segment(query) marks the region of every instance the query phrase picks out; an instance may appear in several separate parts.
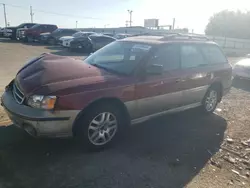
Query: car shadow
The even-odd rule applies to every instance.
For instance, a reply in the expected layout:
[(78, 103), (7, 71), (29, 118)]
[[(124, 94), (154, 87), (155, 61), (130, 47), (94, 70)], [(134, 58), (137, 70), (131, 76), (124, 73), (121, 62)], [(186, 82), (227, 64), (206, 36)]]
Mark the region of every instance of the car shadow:
[(232, 85), (234, 87), (238, 89), (244, 90), (245, 91), (250, 92), (250, 80), (242, 79), (238, 78), (234, 78)]
[(23, 45), (32, 46), (45, 46), (47, 45), (42, 43), (36, 42), (19, 42)]
[(0, 174), (3, 178), (0, 181), (8, 183), (9, 187), (15, 187), (17, 184), (20, 187), (35, 187), (39, 188), (54, 187), (93, 187), (97, 188), (102, 187), (134, 187), (138, 188), (143, 187), (183, 187), (194, 178), (209, 160), (214, 153), (218, 151), (222, 142), (227, 125), (226, 120), (217, 115), (203, 116), (195, 109), (189, 111), (177, 114), (160, 117), (138, 125), (131, 128), (125, 138), (114, 146), (100, 152), (87, 152), (79, 147), (76, 140), (70, 139), (35, 139), (25, 135), (18, 136), (10, 131), (15, 131), (14, 127), (0, 128), (0, 136), (5, 135), (7, 141), (1, 142), (0, 153), (2, 156), (0, 164), (4, 168), (0, 168)]
[(8, 38), (0, 38), (0, 42), (3, 43), (20, 43), (20, 41), (16, 40), (12, 40)]

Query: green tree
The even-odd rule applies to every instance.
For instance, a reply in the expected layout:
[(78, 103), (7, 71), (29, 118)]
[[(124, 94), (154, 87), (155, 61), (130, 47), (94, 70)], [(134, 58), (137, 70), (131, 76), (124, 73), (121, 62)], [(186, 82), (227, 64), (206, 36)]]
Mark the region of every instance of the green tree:
[(209, 22), (206, 27), (205, 33), (208, 35), (219, 36), (237, 38), (250, 39), (250, 12), (246, 12), (236, 11), (238, 12), (225, 10), (215, 14), (210, 18)]

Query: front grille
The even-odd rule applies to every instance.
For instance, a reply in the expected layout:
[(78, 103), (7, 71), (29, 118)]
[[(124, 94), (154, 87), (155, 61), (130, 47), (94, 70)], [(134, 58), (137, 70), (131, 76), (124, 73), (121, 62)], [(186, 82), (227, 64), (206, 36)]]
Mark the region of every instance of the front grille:
[(13, 88), (12, 89), (14, 98), (18, 104), (22, 104), (24, 100), (24, 98), (25, 98), (23, 93), (22, 92), (14, 82), (13, 84)]

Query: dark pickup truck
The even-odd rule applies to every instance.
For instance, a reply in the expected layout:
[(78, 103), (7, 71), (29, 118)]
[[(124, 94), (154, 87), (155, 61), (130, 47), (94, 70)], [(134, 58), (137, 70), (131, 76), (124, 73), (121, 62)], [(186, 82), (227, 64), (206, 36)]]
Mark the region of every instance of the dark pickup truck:
[(17, 38), (17, 31), (20, 29), (27, 29), (32, 27), (37, 24), (35, 23), (23, 23), (18, 26), (14, 27), (8, 27), (4, 28), (3, 32), (3, 36), (7, 38), (9, 38), (13, 40), (16, 40)]
[(57, 29), (59, 28), (55, 25), (47, 24), (38, 24), (26, 30), (20, 35), (20, 39), (26, 42), (30, 42), (35, 40), (39, 40), (40, 36), (40, 34), (45, 33), (51, 32), (49, 33), (51, 33)]

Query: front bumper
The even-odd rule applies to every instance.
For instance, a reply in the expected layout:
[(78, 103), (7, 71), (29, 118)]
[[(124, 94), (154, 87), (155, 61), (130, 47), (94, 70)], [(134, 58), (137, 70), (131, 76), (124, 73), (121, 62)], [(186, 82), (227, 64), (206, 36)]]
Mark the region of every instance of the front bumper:
[(15, 100), (10, 90), (6, 90), (3, 95), (1, 99), (1, 105), (3, 106), (9, 117), (16, 126), (23, 129), (31, 135), (37, 137), (41, 136), (52, 137), (67, 137), (72, 136), (72, 127), (75, 119), (79, 111), (72, 110), (58, 111), (51, 111), (39, 109), (32, 108), (28, 106), (24, 105), (19, 105)]

